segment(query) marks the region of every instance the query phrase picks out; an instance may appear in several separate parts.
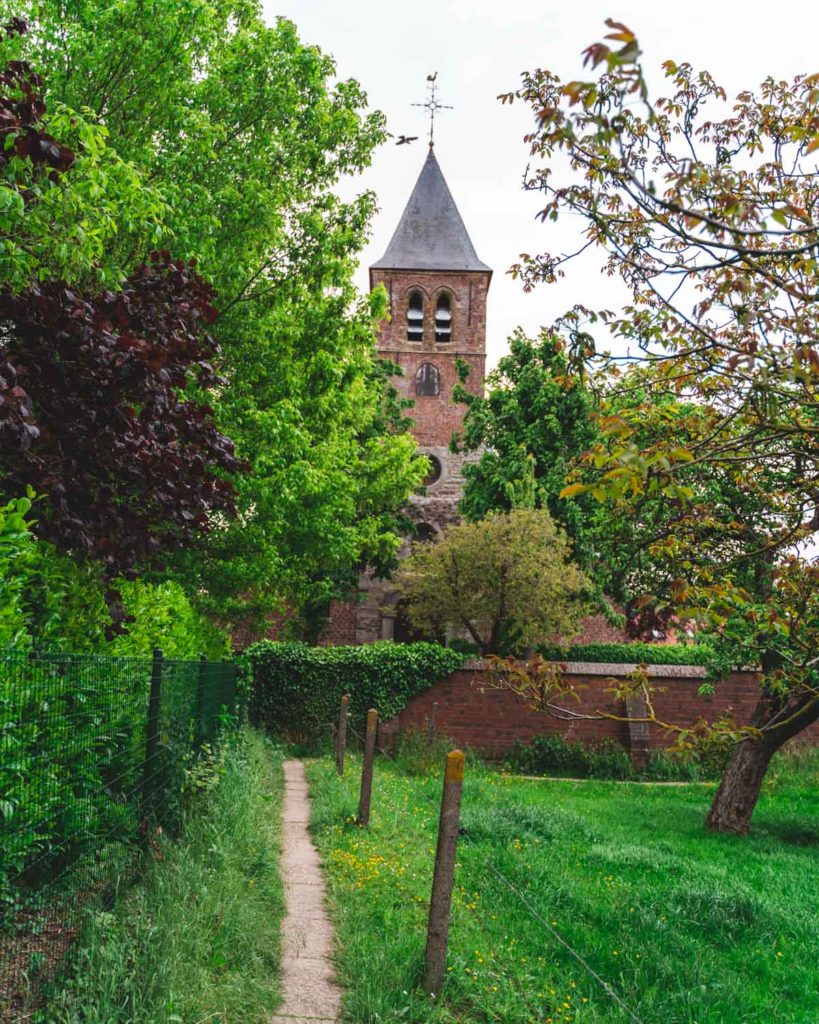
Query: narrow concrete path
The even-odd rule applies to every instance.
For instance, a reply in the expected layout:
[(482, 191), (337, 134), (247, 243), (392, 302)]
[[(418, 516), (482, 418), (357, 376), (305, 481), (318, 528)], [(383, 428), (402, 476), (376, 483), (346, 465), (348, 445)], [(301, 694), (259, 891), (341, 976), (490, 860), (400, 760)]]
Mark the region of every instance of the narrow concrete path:
[(307, 830), (310, 813), (310, 806), (304, 766), (300, 760), (284, 761), (285, 787), (283, 809), (283, 853), (281, 867), (285, 889), (286, 913), (283, 923), (283, 951), (282, 974), (283, 1004), (271, 1024), (339, 1024), (341, 1006), (341, 991), (334, 981), (331, 955), (333, 930), (324, 908), (325, 889), (320, 859)]

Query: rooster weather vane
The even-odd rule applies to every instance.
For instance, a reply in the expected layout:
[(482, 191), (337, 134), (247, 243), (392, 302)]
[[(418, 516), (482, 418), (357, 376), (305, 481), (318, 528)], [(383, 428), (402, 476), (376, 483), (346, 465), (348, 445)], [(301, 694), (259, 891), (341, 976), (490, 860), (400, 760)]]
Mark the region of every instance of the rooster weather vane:
[[(418, 107), (423, 107), (429, 111), (430, 124), (429, 125), (429, 144), (431, 148), (434, 144), (434, 128), (435, 116), (438, 111), (445, 109), (454, 109), (449, 105), (441, 104), (437, 97), (437, 87), (436, 82), (438, 71), (427, 76), (428, 90), (428, 97), (425, 103), (414, 103), (413, 106)], [(402, 135), (399, 140), (398, 145), (413, 141), (418, 137), (408, 138)]]

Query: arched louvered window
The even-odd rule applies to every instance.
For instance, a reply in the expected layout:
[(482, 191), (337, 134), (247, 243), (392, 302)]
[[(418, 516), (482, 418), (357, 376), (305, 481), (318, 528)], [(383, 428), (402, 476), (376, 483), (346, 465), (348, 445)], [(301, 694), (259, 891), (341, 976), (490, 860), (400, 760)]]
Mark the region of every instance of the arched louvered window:
[(448, 292), (442, 292), (437, 296), (435, 319), (435, 338), (437, 342), (448, 342), (451, 340), (452, 328), (452, 321), (451, 298)]
[(440, 391), (440, 375), (438, 369), (433, 364), (427, 363), (423, 363), (419, 368), (416, 374), (415, 387), (416, 396), (438, 396)]
[(423, 296), (421, 292), (416, 290), (410, 293), (408, 301), (407, 314), (407, 337), (408, 341), (419, 342), (423, 340), (424, 317), (423, 300)]

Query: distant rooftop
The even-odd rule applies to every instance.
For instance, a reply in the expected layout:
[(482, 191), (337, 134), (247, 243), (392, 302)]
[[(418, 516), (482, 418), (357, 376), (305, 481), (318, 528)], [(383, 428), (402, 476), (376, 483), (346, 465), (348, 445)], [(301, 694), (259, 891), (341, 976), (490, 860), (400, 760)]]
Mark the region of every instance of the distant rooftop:
[(490, 268), (479, 260), (440, 168), (431, 146), (416, 184), (394, 234), (383, 257), (371, 266), (375, 269), (391, 269), (477, 271), (491, 272)]

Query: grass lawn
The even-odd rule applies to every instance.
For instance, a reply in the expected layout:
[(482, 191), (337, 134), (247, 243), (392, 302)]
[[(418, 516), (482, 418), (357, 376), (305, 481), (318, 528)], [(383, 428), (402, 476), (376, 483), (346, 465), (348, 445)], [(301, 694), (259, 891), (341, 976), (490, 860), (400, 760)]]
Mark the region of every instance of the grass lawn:
[(161, 855), (151, 866), (143, 883), (137, 883), (112, 912), (92, 911), (69, 979), (55, 995), (41, 1019), (49, 1024), (261, 1024), (269, 1021), (279, 1004), (280, 924), (283, 911), (283, 893), (278, 870), (282, 785), (281, 752), (260, 735), (246, 729), (237, 745), (225, 751), (218, 775), (199, 779), (208, 788), (196, 797), (182, 839), (162, 844)]
[(352, 824), (357, 804), (358, 762), (351, 757), (345, 778), (338, 781), (329, 758), (309, 765), (315, 835), (325, 860), (339, 944), (339, 977), (346, 988), (345, 1021), (361, 1024), (452, 1021), (506, 1024), (633, 1021), (492, 871), (493, 864), (614, 990), (644, 1024), (815, 1024), (819, 1017), (819, 758), (773, 770), (748, 838), (713, 836), (702, 829), (713, 786), (695, 785), (674, 787), (602, 782), (563, 782), (517, 779), (476, 766), (468, 769), (464, 793), (447, 981), (437, 1006), (419, 991), (440, 789), (439, 773), (408, 776), (383, 759), (377, 761), (370, 831)]

